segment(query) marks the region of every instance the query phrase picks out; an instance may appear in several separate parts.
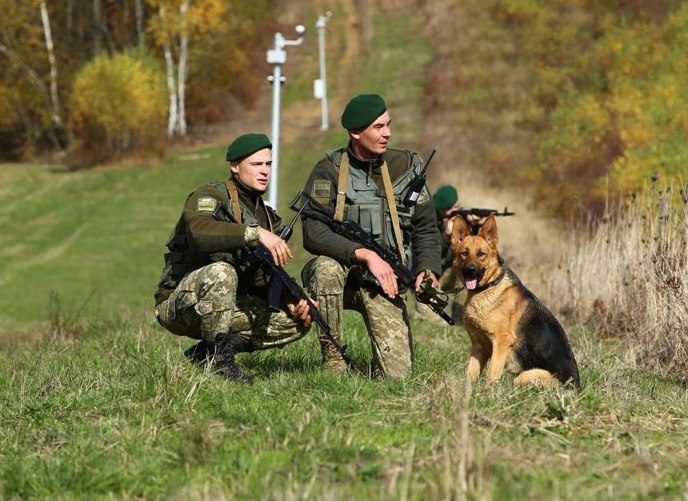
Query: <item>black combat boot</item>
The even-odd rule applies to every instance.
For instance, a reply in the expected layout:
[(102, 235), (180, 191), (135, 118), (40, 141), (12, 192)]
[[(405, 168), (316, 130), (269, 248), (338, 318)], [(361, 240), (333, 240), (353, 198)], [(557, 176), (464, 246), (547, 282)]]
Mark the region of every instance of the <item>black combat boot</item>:
[(212, 371), (217, 375), (236, 382), (249, 384), (253, 382), (253, 378), (242, 371), (235, 361), (235, 355), (238, 353), (254, 351), (251, 341), (232, 333), (224, 335), (217, 336), (215, 343), (215, 351), (212, 363)]
[(206, 340), (202, 340), (185, 351), (184, 352), (184, 356), (194, 364), (204, 367), (209, 363), (211, 358), (215, 351), (215, 343)]

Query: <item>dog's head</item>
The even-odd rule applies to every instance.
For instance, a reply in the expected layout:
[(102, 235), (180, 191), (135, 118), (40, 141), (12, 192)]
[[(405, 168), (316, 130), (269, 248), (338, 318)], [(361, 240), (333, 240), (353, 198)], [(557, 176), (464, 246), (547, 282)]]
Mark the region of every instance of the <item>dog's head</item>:
[(454, 217), (451, 238), (451, 246), (453, 257), (453, 266), (468, 291), (473, 290), (488, 283), (500, 274), (500, 261), (497, 249), (498, 238), (496, 220), (493, 215), (489, 215), (481, 226), (478, 235), (471, 235), (468, 226), (461, 215)]

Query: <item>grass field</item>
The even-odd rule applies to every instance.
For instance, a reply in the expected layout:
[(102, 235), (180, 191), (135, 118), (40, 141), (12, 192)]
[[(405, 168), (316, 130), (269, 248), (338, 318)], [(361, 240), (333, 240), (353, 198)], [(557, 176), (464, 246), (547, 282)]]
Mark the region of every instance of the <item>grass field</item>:
[[(463, 329), (414, 322), (417, 352), (414, 375), (405, 381), (372, 381), (363, 375), (337, 376), (320, 370), (317, 342), (314, 335), (278, 351), (242, 355), (239, 360), (258, 380), (252, 387), (229, 384), (190, 366), (180, 353), (191, 342), (169, 335), (150, 323), (124, 320), (89, 324), (85, 329), (65, 321), (56, 334), (45, 333), (40, 341), (6, 343), (0, 353), (0, 498), (11, 498), (300, 499), (682, 499), (688, 492), (686, 468), (688, 447), (685, 390), (627, 366), (614, 342), (591, 342), (581, 330), (570, 331), (581, 368), (583, 390), (577, 394), (554, 389), (514, 388), (509, 378), (494, 386), (478, 385), (469, 394), (463, 374), (469, 344)], [(347, 340), (357, 368), (365, 372), (370, 349), (360, 320), (352, 315), (347, 320)]]
[[(181, 353), (192, 341), (168, 334), (152, 319), (152, 295), (161, 269), (163, 246), (187, 194), (197, 186), (225, 176), (224, 145), (177, 155), (156, 166), (108, 168), (62, 173), (43, 166), (0, 166), (0, 226), (4, 229), (0, 259), (0, 499), (675, 499), (688, 499), (688, 410), (686, 389), (633, 366), (618, 340), (599, 339), (580, 326), (567, 325), (581, 370), (583, 388), (578, 394), (556, 389), (514, 388), (509, 377), (494, 385), (480, 384), (469, 390), (464, 377), (469, 342), (463, 329), (413, 320), (417, 359), (413, 376), (403, 381), (371, 381), (363, 374), (339, 376), (322, 371), (315, 335), (280, 350), (241, 355), (238, 360), (257, 380), (253, 386), (231, 385), (189, 365)], [(284, 144), (282, 165), (312, 165), (326, 148), (339, 144), (340, 131), (309, 138), (302, 144)], [(346, 315), (346, 340), (358, 369), (364, 374), (371, 351), (359, 316)], [(427, 60), (427, 43), (398, 42), (403, 31), (396, 24), (397, 51), (391, 50), (384, 60), (402, 57)], [(305, 182), (308, 170), (283, 171), (283, 203)], [(397, 103), (421, 91), (419, 81), (398, 77), (392, 92)], [(307, 256), (301, 251), (290, 269), (295, 275)]]

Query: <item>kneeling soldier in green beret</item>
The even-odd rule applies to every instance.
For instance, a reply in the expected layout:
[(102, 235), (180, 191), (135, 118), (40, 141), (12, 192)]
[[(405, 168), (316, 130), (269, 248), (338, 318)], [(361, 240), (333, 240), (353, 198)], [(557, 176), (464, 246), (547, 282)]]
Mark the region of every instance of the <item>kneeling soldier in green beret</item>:
[[(348, 132), (348, 146), (328, 153), (315, 165), (303, 191), (333, 211), (335, 220), (347, 219), (357, 223), (380, 244), (392, 250), (405, 262), (407, 248), (411, 248), (416, 291), (428, 280), (437, 288), (440, 271), (440, 239), (435, 212), (427, 187), (424, 183), (417, 194), (412, 187), (422, 171), (423, 161), (417, 153), (407, 150), (389, 148), (391, 118), (384, 99), (376, 94), (361, 94), (350, 100), (342, 113), (341, 124)], [(303, 215), (303, 236), (305, 249), (318, 256), (307, 264), (303, 271), (303, 283), (308, 285), (318, 301), (320, 311), (330, 327), (335, 341), (342, 343), (343, 330), (341, 325), (344, 308), (359, 311), (364, 318), (372, 348), (371, 375), (398, 378), (409, 375), (412, 368), (412, 339), (405, 298), (392, 267), (375, 252), (337, 233), (324, 222)], [(347, 366), (330, 338), (319, 334), (324, 366), (333, 371), (344, 371)], [(412, 204), (405, 203), (411, 193), (417, 196)]]
[[(284, 266), (293, 256), (286, 242), (275, 233), (280, 230), (281, 218), (261, 199), (268, 186), (272, 163), (272, 146), (268, 137), (263, 134), (244, 134), (229, 144), (226, 157), (231, 171), (229, 179), (201, 187), (188, 196), (181, 216), (167, 244), (169, 252), (165, 254), (165, 264), (156, 295), (156, 316), (161, 325), (174, 334), (201, 340), (184, 353), (189, 359), (230, 380), (249, 383), (252, 379), (236, 365), (235, 354), (283, 346), (303, 337), (310, 327), (311, 319), (306, 301), (284, 304), (284, 311), (272, 312), (266, 302), (269, 278), (256, 264), (247, 259), (254, 247), (260, 243), (268, 250), (277, 265)], [(224, 212), (232, 217), (217, 217)]]

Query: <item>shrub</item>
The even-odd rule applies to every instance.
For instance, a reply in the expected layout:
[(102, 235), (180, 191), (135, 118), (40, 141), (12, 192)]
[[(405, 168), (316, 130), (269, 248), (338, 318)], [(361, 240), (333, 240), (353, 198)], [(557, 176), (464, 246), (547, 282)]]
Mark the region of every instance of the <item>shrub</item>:
[(108, 161), (121, 157), (124, 153), (136, 152), (143, 155), (160, 154), (164, 149), (167, 106), (163, 69), (152, 59), (131, 53), (121, 53), (111, 57), (104, 55), (95, 58), (80, 69), (76, 75), (69, 103), (71, 114), (71, 131), (78, 145), (77, 149), (79, 156), (89, 164)]

